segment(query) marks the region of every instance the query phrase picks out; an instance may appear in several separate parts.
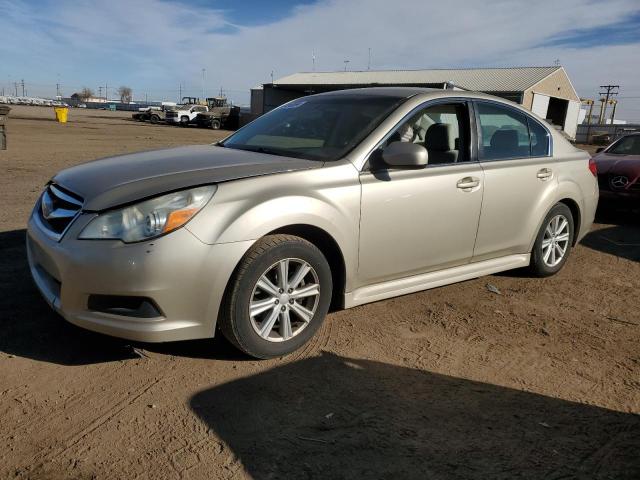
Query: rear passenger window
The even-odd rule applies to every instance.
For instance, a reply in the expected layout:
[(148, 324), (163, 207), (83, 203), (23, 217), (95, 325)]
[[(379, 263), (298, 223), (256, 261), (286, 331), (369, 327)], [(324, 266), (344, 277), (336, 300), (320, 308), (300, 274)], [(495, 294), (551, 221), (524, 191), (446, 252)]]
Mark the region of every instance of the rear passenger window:
[(481, 131), (480, 160), (489, 160), (525, 157), (530, 156), (530, 145), (529, 132), (526, 116), (514, 110), (491, 104), (477, 103)]
[(545, 128), (535, 121), (531, 119), (528, 119), (528, 123), (531, 142), (531, 157), (548, 156), (549, 154), (549, 135)]
[(479, 121), (481, 130), (481, 137), (479, 153), (480, 160), (490, 160), (544, 156), (549, 155), (549, 134), (540, 124), (517, 110), (493, 104), (478, 102), (477, 105)]

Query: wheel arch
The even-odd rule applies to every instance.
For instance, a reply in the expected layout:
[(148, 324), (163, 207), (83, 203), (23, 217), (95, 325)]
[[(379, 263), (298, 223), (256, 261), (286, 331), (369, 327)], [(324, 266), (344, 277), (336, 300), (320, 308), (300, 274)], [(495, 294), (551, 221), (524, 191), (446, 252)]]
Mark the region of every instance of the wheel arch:
[(343, 253), (337, 241), (326, 231), (319, 227), (308, 224), (294, 224), (276, 228), (265, 235), (280, 234), (287, 234), (297, 236), (310, 242), (320, 250), (328, 261), (331, 270), (333, 285), (333, 289), (330, 310), (332, 311), (339, 310), (344, 308), (344, 300), (346, 281), (346, 265)]
[(575, 246), (577, 243), (578, 235), (580, 231), (581, 223), (582, 220), (580, 208), (576, 201), (571, 198), (567, 197), (562, 199), (557, 202), (566, 205), (570, 210), (573, 218), (574, 226), (574, 235), (572, 241), (572, 246)]
[(580, 205), (573, 195), (567, 192), (563, 192), (565, 193), (556, 197), (555, 201), (548, 201), (543, 213), (538, 220), (534, 235), (530, 242), (528, 251), (531, 252), (535, 243), (535, 241), (539, 232), (542, 227), (544, 220), (553, 207), (559, 204), (563, 204), (569, 208), (572, 214), (574, 222), (574, 237), (572, 241), (572, 247), (578, 243), (580, 228), (583, 220)]

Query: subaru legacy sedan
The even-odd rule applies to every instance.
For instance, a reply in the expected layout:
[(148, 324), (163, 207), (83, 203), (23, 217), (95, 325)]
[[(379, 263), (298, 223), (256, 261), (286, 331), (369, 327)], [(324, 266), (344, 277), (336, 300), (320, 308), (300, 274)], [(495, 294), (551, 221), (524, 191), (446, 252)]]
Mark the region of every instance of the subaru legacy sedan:
[(246, 354), (260, 358), (283, 356), (303, 346), (318, 329), (330, 309), (347, 308), (523, 266), (541, 278), (560, 271), (574, 246), (590, 229), (599, 197), (595, 165), (588, 154), (571, 146), (555, 129), (516, 104), (487, 95), (459, 91), (406, 88), (368, 88), (320, 94), (297, 99), (267, 113), (217, 144), (144, 152), (94, 161), (60, 171), (46, 186), (30, 217), (27, 236), (28, 260), (35, 283), (51, 306), (71, 323), (97, 332), (139, 341), (158, 342), (213, 337), (218, 330)]

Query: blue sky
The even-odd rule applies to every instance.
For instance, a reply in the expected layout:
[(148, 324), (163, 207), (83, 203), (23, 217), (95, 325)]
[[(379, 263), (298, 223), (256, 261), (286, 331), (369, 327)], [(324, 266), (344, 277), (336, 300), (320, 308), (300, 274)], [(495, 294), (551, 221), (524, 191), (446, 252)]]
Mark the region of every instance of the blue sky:
[(0, 89), (13, 90), (14, 83), (24, 79), (28, 94), (52, 96), (58, 82), (65, 96), (85, 86), (97, 91), (106, 84), (112, 93), (120, 84), (132, 87), (136, 99), (175, 100), (182, 85), (182, 93), (201, 96), (203, 87), (207, 96), (222, 90), (238, 103), (247, 103), (251, 87), (285, 75), (314, 68), (326, 71), (342, 69), (346, 59), (351, 70), (366, 69), (371, 48), (373, 69), (438, 68), (538, 65), (551, 65), (557, 60), (566, 68), (580, 96), (595, 97), (599, 85), (613, 83), (621, 85), (619, 117), (640, 120), (640, 3), (636, 0), (607, 0), (606, 5), (596, 0), (526, 0), (461, 0), (446, 2), (423, 0), (269, 0), (111, 0), (104, 2), (81, 0), (0, 0)]

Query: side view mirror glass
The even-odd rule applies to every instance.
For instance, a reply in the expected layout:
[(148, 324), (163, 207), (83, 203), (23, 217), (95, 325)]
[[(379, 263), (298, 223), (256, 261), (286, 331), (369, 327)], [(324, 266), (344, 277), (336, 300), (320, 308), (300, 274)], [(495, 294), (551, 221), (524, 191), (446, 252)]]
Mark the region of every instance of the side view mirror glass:
[(428, 153), (425, 147), (421, 145), (409, 142), (394, 142), (385, 147), (382, 153), (382, 159), (387, 165), (397, 167), (425, 167), (428, 163)]

